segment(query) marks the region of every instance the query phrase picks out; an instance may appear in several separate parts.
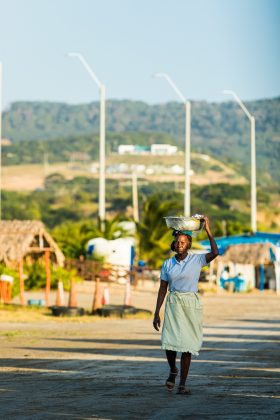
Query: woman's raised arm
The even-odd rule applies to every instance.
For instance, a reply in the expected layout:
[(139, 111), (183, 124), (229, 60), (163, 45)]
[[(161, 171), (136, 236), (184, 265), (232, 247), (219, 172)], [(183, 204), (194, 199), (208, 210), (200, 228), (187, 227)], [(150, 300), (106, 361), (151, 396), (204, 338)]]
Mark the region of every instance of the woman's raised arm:
[(211, 252), (210, 252), (205, 255), (207, 263), (208, 263), (215, 259), (219, 254), (217, 245), (213, 236), (211, 232), (209, 221), (208, 217), (205, 216), (204, 218), (205, 224), (205, 230), (208, 236), (210, 242), (211, 248)]

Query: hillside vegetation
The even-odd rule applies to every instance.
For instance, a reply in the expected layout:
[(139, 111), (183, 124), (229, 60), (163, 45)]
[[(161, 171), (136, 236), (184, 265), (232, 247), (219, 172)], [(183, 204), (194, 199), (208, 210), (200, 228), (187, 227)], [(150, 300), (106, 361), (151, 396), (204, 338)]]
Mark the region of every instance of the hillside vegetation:
[[(78, 247), (67, 256), (79, 255), (88, 235), (98, 223), (98, 167), (95, 163), (95, 172), (91, 172), (92, 162), (98, 161), (99, 149), (99, 115), (97, 103), (75, 106), (65, 104), (21, 102), (13, 104), (4, 114), (3, 137), (12, 140), (11, 144), (4, 142), (2, 150), (3, 166), (2, 218), (7, 219), (39, 219), (52, 229), (56, 238), (66, 238), (66, 231)], [(191, 166), (194, 171), (191, 184), (191, 212), (206, 213), (211, 219), (215, 235), (240, 233), (250, 231), (250, 135), (250, 125), (248, 119), (235, 103), (211, 104), (196, 101), (192, 106)], [(171, 103), (153, 106), (138, 102), (122, 101), (107, 101), (106, 154), (107, 177), (106, 184), (106, 214), (108, 223), (116, 217), (132, 218), (131, 166), (126, 174), (114, 172), (114, 167), (124, 163), (128, 165), (184, 165), (184, 110), (180, 103)], [(278, 232), (280, 224), (279, 190), (280, 173), (279, 169), (280, 151), (280, 98), (246, 103), (248, 108), (256, 118), (258, 205), (258, 230)], [(164, 237), (166, 230), (162, 217), (162, 213), (183, 214), (184, 176), (166, 172), (160, 175), (140, 176), (138, 184), (140, 219), (139, 232), (143, 232), (142, 245), (147, 232), (155, 231), (155, 220), (159, 220), (154, 241), (158, 244), (162, 241), (161, 252), (169, 250), (169, 239)], [(174, 156), (117, 156), (118, 144), (130, 144), (149, 145), (153, 143), (166, 143), (178, 145), (179, 153)], [(151, 243), (146, 247), (151, 254)]]
[[(67, 160), (72, 151), (88, 152), (93, 160), (98, 154), (99, 106), (97, 102), (81, 105), (71, 105), (43, 102), (16, 102), (3, 115), (3, 136), (15, 142), (21, 142), (21, 153), (13, 149), (20, 147), (15, 144), (4, 151), (5, 157), (4, 164), (24, 163), (37, 162), (44, 152), (48, 153), (50, 159)], [(170, 103), (159, 105), (149, 105), (143, 102), (123, 101), (107, 101), (106, 108), (107, 152), (114, 152), (119, 144), (132, 143), (136, 144), (167, 143), (177, 144), (180, 149), (184, 150), (184, 109), (180, 103)], [(237, 171), (249, 176), (250, 170), (250, 122), (235, 102), (220, 103), (192, 102), (192, 151), (208, 154), (224, 162), (234, 165)], [(275, 189), (280, 180), (279, 162), (280, 158), (280, 98), (249, 102), (245, 104), (256, 119), (256, 135), (258, 183)], [(13, 156), (18, 156), (16, 162)]]

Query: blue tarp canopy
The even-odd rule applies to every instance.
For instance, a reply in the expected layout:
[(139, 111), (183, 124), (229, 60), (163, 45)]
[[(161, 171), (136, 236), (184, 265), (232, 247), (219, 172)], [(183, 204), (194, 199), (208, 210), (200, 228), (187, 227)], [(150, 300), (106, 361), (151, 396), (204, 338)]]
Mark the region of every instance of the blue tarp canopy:
[[(215, 238), (219, 251), (219, 255), (223, 255), (226, 251), (229, 246), (237, 245), (242, 244), (253, 244), (268, 243), (272, 244), (276, 246), (280, 246), (280, 234), (267, 233), (263, 232), (257, 232), (254, 234), (247, 234), (232, 236), (217, 238)], [(210, 245), (209, 240), (204, 240), (199, 243), (208, 250), (210, 250)]]

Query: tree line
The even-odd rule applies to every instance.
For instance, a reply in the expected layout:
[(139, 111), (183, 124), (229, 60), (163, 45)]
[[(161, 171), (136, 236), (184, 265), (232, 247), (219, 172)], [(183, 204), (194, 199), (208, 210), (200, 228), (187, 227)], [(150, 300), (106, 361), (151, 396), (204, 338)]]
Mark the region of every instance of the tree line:
[[(31, 163), (42, 159), (42, 154), (47, 153), (50, 160), (60, 159), (64, 161), (69, 159), (69, 154), (76, 151), (88, 153), (91, 159), (96, 159), (98, 154), (99, 107), (97, 102), (81, 105), (72, 105), (44, 102), (15, 102), (3, 115), (3, 136), (13, 141), (12, 146), (3, 146), (4, 164)], [(179, 149), (184, 150), (184, 108), (178, 102), (156, 105), (149, 105), (143, 102), (131, 101), (107, 101), (107, 117), (106, 121), (107, 141), (107, 153), (117, 150), (119, 144), (135, 144), (148, 145), (152, 143), (169, 143), (178, 145)], [(250, 123), (235, 102), (220, 103), (192, 102), (192, 150), (201, 153), (209, 154), (217, 159), (234, 165), (249, 177), (250, 173)], [(249, 102), (245, 104), (256, 119), (256, 139), (258, 183), (276, 188), (280, 180), (280, 174), (278, 168), (280, 157), (280, 98), (276, 98)]]

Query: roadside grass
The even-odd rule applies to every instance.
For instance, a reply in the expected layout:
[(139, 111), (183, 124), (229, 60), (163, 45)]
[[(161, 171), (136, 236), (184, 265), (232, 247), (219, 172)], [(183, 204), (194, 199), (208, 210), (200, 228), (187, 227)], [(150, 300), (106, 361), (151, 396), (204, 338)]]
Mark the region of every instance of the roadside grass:
[[(120, 319), (120, 317), (115, 315), (106, 318), (95, 315), (91, 315), (89, 311), (86, 311), (84, 316), (66, 316), (56, 317), (51, 314), (51, 310), (45, 307), (33, 306), (24, 306), (12, 304), (0, 304), (0, 322), (13, 323), (38, 323), (42, 322), (63, 323), (90, 323), (105, 319)], [(148, 313), (140, 312), (136, 314), (127, 314), (123, 316), (123, 319), (152, 319), (152, 315)], [(21, 331), (16, 330), (11, 332), (7, 331), (0, 333), (0, 335), (11, 334), (6, 337), (12, 337), (21, 334)]]
[(13, 338), (19, 336), (23, 335), (22, 334), (22, 331), (18, 330), (12, 330), (10, 331), (0, 331), (0, 336), (3, 336), (7, 338)]

